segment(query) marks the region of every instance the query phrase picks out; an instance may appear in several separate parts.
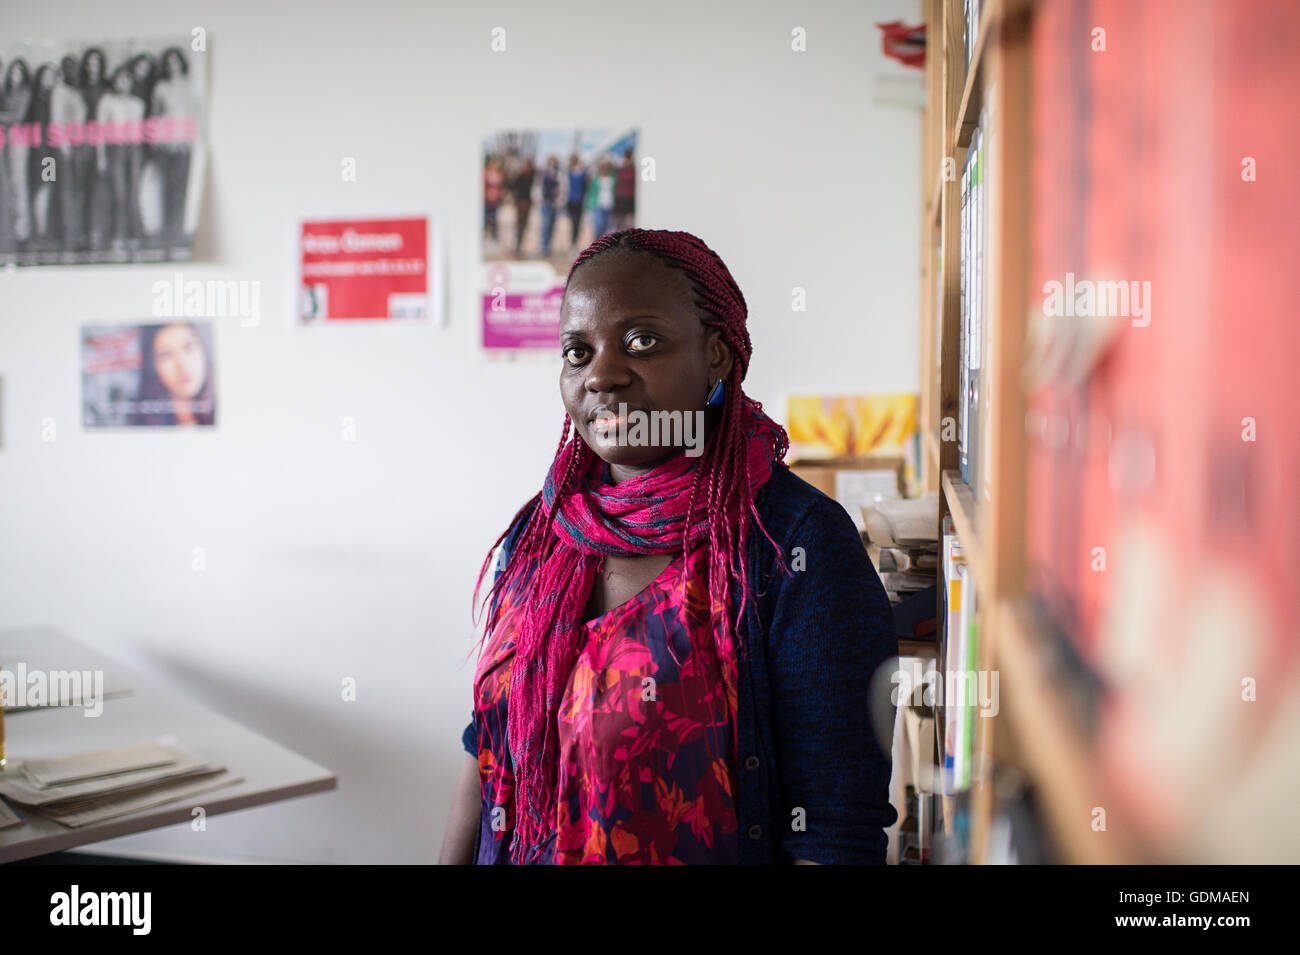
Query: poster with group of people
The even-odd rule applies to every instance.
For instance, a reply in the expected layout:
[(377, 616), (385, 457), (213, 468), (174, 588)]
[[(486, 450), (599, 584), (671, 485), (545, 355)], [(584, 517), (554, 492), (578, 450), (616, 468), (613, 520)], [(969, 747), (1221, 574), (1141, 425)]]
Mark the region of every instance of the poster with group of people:
[(195, 35), (155, 40), (118, 40), (95, 42), (30, 41), (0, 44), (0, 264), (31, 265), (190, 260), (201, 198), (206, 145), (207, 67), (206, 38)]
[(485, 283), (482, 299), (483, 348), (490, 350), (557, 348), (560, 301), (567, 272), (579, 252), (598, 237), (635, 226), (638, 173), (637, 130), (571, 129), (503, 130), (484, 139), (482, 253)]

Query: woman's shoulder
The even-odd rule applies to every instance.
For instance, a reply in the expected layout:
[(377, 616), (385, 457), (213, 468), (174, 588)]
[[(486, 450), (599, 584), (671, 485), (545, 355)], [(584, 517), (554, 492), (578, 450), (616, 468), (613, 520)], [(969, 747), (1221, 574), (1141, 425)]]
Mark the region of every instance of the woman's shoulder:
[(781, 639), (811, 645), (849, 631), (878, 633), (883, 641), (893, 632), (892, 609), (855, 521), (840, 503), (785, 468), (778, 468), (764, 489), (767, 493), (757, 507), (767, 529), (795, 573), (783, 574), (776, 567), (772, 545), (759, 533), (766, 560), (757, 567), (767, 566), (766, 576), (756, 568), (765, 595), (763, 622), (770, 623), (777, 604), (788, 601), (792, 616), (782, 624)]
[(768, 535), (759, 532), (751, 536), (758, 549), (753, 572), (766, 582), (777, 578), (777, 586), (771, 590), (774, 600), (786, 587), (795, 585), (794, 579), (779, 572), (773, 542), (788, 561), (796, 552), (804, 557), (806, 569), (833, 568), (834, 572), (829, 575), (818, 573), (797, 576), (815, 578), (818, 586), (828, 585), (837, 576), (870, 575), (870, 558), (857, 526), (847, 510), (837, 501), (795, 474), (785, 466), (776, 468), (756, 499), (756, 507)]
[(779, 540), (778, 531), (783, 535), (795, 532), (844, 532), (846, 527), (856, 532), (856, 528), (851, 517), (838, 502), (794, 473), (788, 466), (783, 464), (776, 467), (768, 481), (759, 492), (755, 504), (764, 525), (773, 536)]

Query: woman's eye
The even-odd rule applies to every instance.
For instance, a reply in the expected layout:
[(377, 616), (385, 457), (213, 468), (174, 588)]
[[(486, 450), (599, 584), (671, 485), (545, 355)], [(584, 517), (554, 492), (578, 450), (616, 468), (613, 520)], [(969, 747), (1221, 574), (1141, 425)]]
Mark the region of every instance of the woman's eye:
[[(641, 334), (633, 337), (629, 342), (629, 346), (632, 351), (643, 351), (652, 347), (658, 341), (655, 336), (648, 334)], [(649, 343), (638, 347), (637, 342), (645, 342)]]
[(563, 351), (563, 356), (568, 363), (572, 365), (580, 364), (584, 359), (584, 355), (574, 353), (585, 353), (586, 350), (580, 346), (570, 346)]

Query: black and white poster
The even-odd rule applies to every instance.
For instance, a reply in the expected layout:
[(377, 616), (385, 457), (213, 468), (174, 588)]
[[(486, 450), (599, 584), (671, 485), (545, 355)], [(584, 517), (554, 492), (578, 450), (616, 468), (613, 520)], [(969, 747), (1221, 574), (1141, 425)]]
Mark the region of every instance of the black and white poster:
[(0, 264), (32, 265), (180, 261), (192, 258), (203, 183), (208, 92), (206, 36), (197, 35), (144, 40), (0, 42)]

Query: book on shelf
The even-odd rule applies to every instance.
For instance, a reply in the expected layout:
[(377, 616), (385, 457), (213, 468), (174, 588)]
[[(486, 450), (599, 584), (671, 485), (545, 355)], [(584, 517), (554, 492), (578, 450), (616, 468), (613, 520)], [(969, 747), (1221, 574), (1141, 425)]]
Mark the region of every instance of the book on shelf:
[(979, 142), (977, 164), (977, 272), (980, 277), (977, 302), (977, 320), (974, 338), (973, 360), (978, 362), (975, 375), (976, 387), (974, 406), (977, 425), (975, 439), (975, 462), (971, 472), (977, 477), (972, 487), (977, 501), (986, 500), (990, 497), (989, 479), (993, 470), (988, 464), (988, 452), (991, 447), (989, 432), (993, 416), (989, 383), (985, 376), (990, 352), (991, 313), (989, 308), (991, 281), (993, 270), (993, 245), (991, 241), (990, 226), (994, 181), (990, 174), (994, 138), (987, 122), (987, 111), (982, 108), (978, 122)]
[(970, 315), (969, 349), (966, 358), (969, 368), (968, 376), (969, 390), (967, 396), (968, 438), (969, 484), (974, 488), (978, 483), (982, 465), (981, 442), (982, 343), (985, 313), (985, 293), (986, 287), (984, 211), (985, 207), (984, 121), (982, 116), (973, 133), (971, 173), (972, 211), (970, 226), (971, 234), (970, 241), (972, 264), (972, 293), (968, 304)]
[(934, 340), (935, 344), (934, 367), (937, 379), (941, 381), (940, 374), (942, 368), (944, 315), (943, 281), (944, 282), (942, 241), (935, 247), (934, 296)]
[(968, 299), (971, 281), (970, 270), (971, 259), (969, 244), (970, 193), (971, 161), (974, 151), (969, 151), (962, 172), (961, 187), (960, 235), (958, 265), (959, 282), (958, 337), (959, 370), (958, 379), (958, 458), (960, 472), (964, 481), (968, 479), (968, 408), (965, 396), (969, 387), (969, 374), (966, 356), (968, 351), (969, 317)]
[(967, 590), (964, 595), (963, 606), (964, 664), (959, 684), (962, 695), (956, 704), (961, 715), (961, 729), (959, 741), (959, 760), (960, 770), (956, 780), (957, 786), (963, 790), (970, 788), (975, 742), (979, 684), (978, 658), (979, 628), (977, 612), (980, 604), (979, 590), (971, 567), (967, 564)]
[[(958, 655), (964, 563), (959, 542), (950, 517), (944, 516), (941, 552), (943, 563), (942, 594), (944, 624), (941, 669), (939, 675), (940, 692), (947, 691), (947, 673), (952, 670)], [(946, 692), (942, 698), (943, 756), (942, 791), (949, 792), (953, 788), (950, 784), (955, 768), (956, 751), (958, 747), (957, 727)]]
[(985, 117), (983, 113), (972, 135), (961, 179), (960, 253), (958, 424), (958, 461), (962, 480), (973, 487), (977, 486), (985, 469), (981, 457), (981, 448), (987, 445), (982, 429), (987, 426), (986, 415), (980, 414), (985, 403), (983, 375), (984, 355), (987, 348), (986, 317), (988, 261), (987, 256), (987, 165)]
[(972, 22), (971, 9), (973, 0), (964, 0), (963, 5), (964, 63), (968, 70), (972, 58), (974, 42), (977, 36), (976, 30)]
[(977, 699), (971, 694), (979, 689), (976, 669), (978, 636), (975, 621), (977, 590), (973, 569), (968, 563), (950, 517), (945, 516), (942, 539), (944, 616), (945, 622), (944, 644), (941, 651), (943, 660), (942, 683), (944, 723), (943, 788), (947, 794), (969, 787), (974, 739), (974, 709)]
[(964, 48), (965, 64), (968, 69), (974, 56), (974, 50), (977, 43), (979, 23), (981, 8), (981, 0), (964, 0), (964, 23), (965, 43)]

